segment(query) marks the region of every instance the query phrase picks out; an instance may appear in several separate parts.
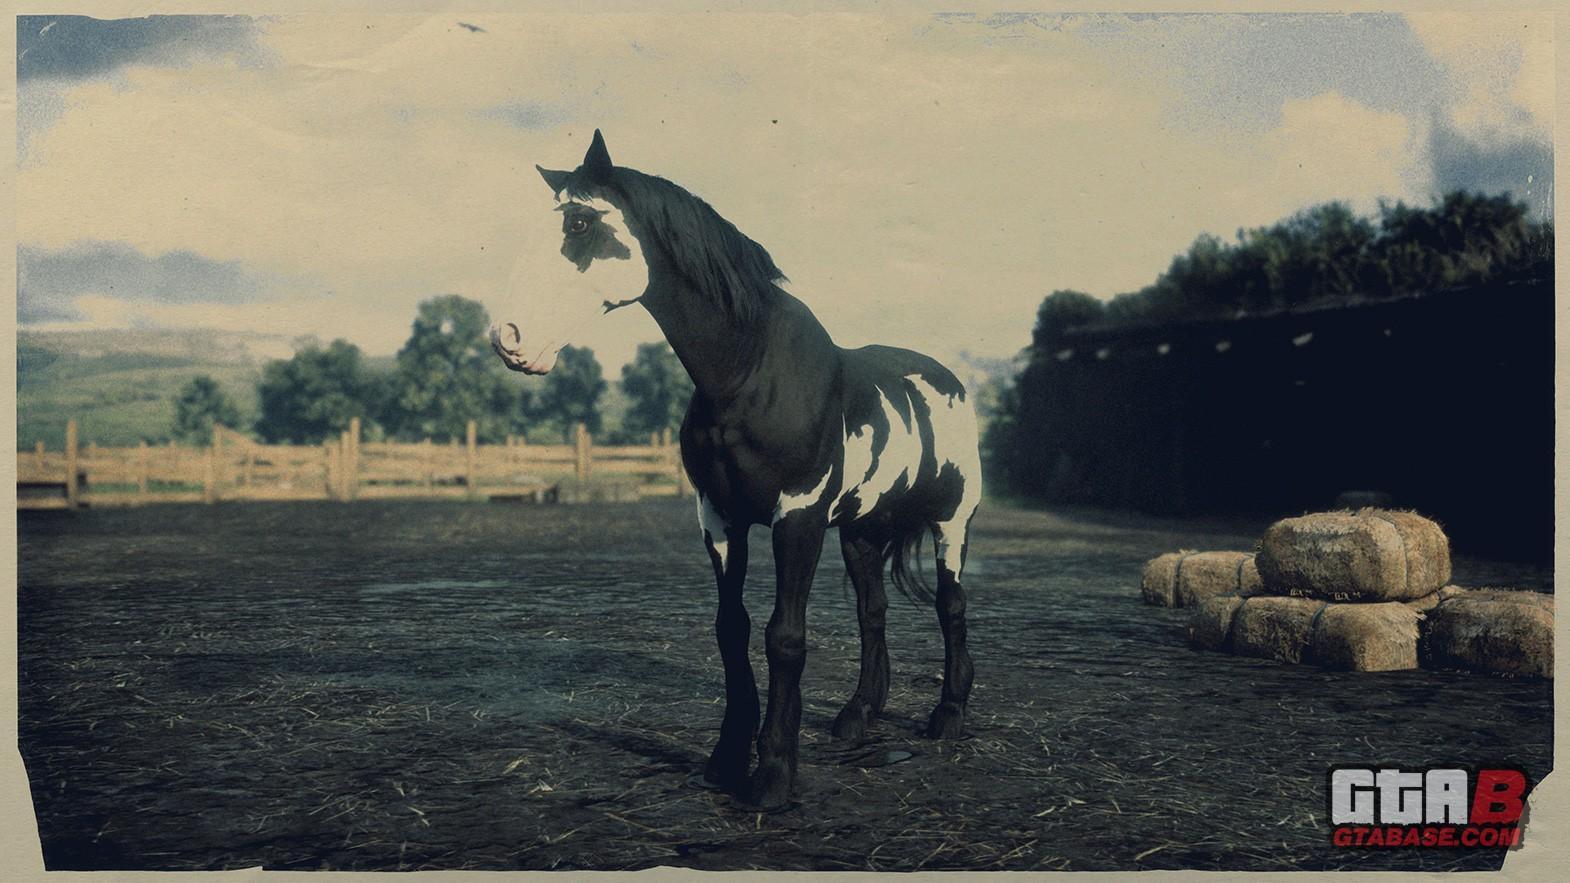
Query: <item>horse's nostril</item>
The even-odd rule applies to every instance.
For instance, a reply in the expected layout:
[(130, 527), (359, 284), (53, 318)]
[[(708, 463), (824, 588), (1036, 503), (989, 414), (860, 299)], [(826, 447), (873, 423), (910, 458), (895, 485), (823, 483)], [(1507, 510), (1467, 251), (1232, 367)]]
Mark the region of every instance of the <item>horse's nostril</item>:
[(500, 353), (504, 355), (518, 355), (522, 341), (521, 331), (516, 324), (512, 323), (493, 324), (490, 331), (490, 337), (493, 347)]

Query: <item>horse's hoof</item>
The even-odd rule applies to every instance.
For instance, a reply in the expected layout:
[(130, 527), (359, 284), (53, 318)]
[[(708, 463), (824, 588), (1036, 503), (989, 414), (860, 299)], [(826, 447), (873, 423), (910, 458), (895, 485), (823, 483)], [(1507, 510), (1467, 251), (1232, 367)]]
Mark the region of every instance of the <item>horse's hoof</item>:
[(709, 791), (724, 791), (731, 790), (722, 784), (711, 780), (705, 773), (694, 773), (687, 778), (686, 783), (690, 786)]
[(688, 780), (690, 784), (711, 790), (739, 793), (747, 781), (748, 760), (744, 754), (738, 762), (731, 762), (721, 757), (711, 757), (701, 775), (695, 775)]
[(831, 729), (832, 736), (837, 740), (858, 741), (864, 738), (874, 716), (871, 706), (854, 698), (838, 715)]
[(778, 761), (761, 763), (751, 778), (744, 803), (746, 810), (761, 812), (772, 812), (781, 810), (789, 807), (792, 777), (785, 763)]
[(926, 732), (927, 738), (942, 740), (958, 739), (962, 737), (965, 711), (963, 706), (952, 702), (943, 702), (935, 708), (929, 719)]

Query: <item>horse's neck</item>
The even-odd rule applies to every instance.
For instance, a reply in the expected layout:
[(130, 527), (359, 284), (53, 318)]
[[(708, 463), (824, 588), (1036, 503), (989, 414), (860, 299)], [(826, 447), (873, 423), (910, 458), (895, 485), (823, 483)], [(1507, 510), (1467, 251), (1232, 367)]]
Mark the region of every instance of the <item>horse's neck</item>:
[(754, 398), (762, 385), (775, 394), (821, 397), (829, 393), (838, 364), (838, 351), (821, 325), (799, 301), (782, 294), (777, 302), (765, 305), (748, 325), (739, 328), (718, 305), (679, 281), (653, 279), (643, 301), (693, 380), (698, 393), (722, 408), (741, 398)]

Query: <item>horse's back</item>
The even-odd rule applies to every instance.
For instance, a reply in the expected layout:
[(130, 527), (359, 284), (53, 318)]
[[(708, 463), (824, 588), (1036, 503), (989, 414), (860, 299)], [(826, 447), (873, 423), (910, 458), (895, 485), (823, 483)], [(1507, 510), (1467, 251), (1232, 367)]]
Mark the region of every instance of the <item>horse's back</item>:
[(847, 382), (854, 383), (857, 375), (875, 382), (880, 386), (898, 382), (913, 375), (921, 378), (941, 395), (955, 397), (963, 401), (967, 396), (964, 386), (952, 371), (932, 357), (912, 350), (884, 345), (870, 345), (843, 351), (848, 370)]

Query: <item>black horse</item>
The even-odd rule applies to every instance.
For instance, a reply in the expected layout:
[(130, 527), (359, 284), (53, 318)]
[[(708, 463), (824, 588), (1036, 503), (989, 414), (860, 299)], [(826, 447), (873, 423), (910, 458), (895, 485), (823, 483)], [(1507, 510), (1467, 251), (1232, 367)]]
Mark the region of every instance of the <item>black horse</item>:
[[(945, 642), (944, 685), (925, 732), (932, 738), (960, 737), (974, 671), (966, 646), (965, 597), (961, 584), (969, 523), (982, 495), (976, 422), (964, 388), (951, 371), (925, 355), (888, 346), (840, 349), (805, 304), (778, 286), (785, 279), (767, 252), (691, 193), (666, 180), (613, 164), (598, 130), (582, 164), (572, 172), (540, 169), (563, 217), (552, 242), (580, 282), (602, 265), (637, 266), (641, 296), (617, 301), (612, 290), (573, 296), (551, 289), (550, 298), (576, 297), (576, 305), (603, 314), (636, 301), (650, 312), (697, 387), (680, 432), (682, 460), (697, 494), (699, 522), (718, 582), (717, 642), (724, 662), (727, 704), (719, 738), (702, 779), (767, 809), (787, 804), (796, 772), (807, 596), (828, 527), (838, 527), (843, 556), (856, 592), (861, 641), (860, 683), (832, 727), (836, 738), (859, 739), (883, 707), (889, 686), (883, 577), (886, 563), (897, 589), (935, 603)], [(749, 528), (770, 527), (778, 580), (774, 608), (764, 633), (769, 676), (767, 709), (759, 732), (759, 697), (749, 657), (751, 622), (743, 602)], [(492, 328), (492, 345), (509, 367), (528, 373), (546, 373), (567, 338), (521, 321)], [(911, 558), (928, 530), (936, 546), (936, 598), (911, 571)], [(748, 780), (750, 748), (756, 733), (758, 765)]]

